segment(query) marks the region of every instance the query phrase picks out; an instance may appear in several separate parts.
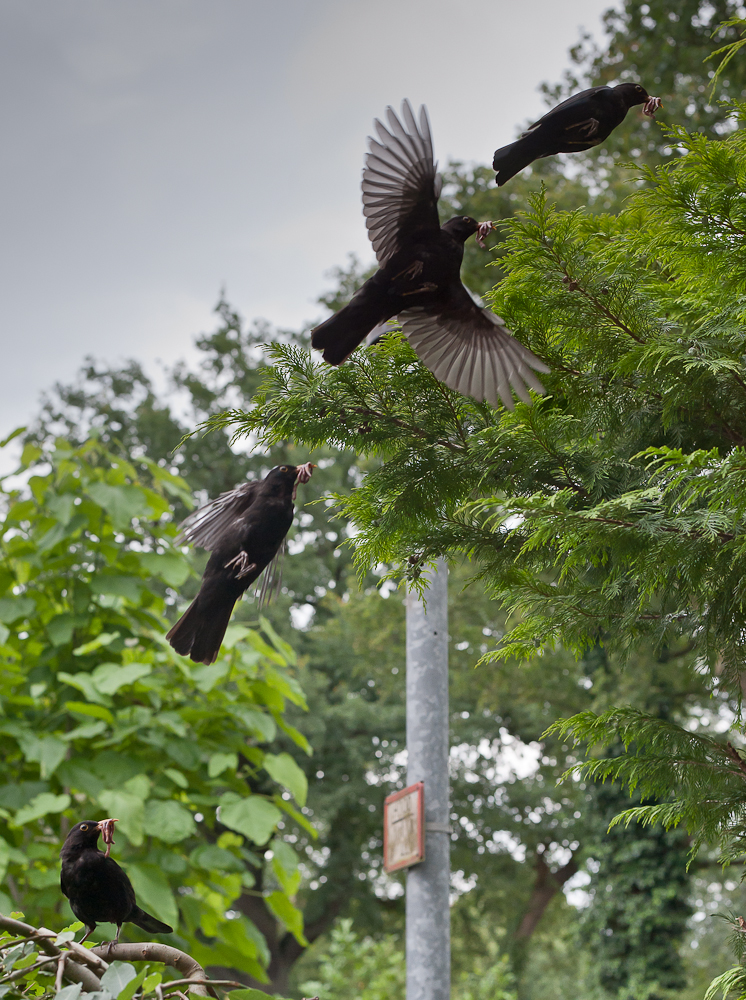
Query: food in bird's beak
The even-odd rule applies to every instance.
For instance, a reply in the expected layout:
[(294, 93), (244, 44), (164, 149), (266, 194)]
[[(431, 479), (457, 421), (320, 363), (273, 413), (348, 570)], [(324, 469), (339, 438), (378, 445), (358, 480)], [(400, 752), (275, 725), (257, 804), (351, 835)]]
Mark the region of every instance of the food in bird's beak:
[(101, 821), (96, 825), (102, 835), (104, 843), (106, 847), (105, 855), (107, 858), (110, 854), (111, 847), (114, 843), (114, 824), (119, 821), (117, 819), (110, 818)]
[(643, 113), (652, 118), (658, 108), (662, 107), (662, 102), (660, 98), (656, 97), (650, 97), (643, 106)]
[(485, 248), (484, 240), (487, 235), (494, 227), (492, 221), (486, 221), (479, 224), (475, 239), (477, 243), (481, 248)]
[(296, 483), (306, 484), (310, 479), (312, 474), (312, 470), (317, 466), (312, 463), (308, 462), (301, 465), (297, 466), (297, 470)]

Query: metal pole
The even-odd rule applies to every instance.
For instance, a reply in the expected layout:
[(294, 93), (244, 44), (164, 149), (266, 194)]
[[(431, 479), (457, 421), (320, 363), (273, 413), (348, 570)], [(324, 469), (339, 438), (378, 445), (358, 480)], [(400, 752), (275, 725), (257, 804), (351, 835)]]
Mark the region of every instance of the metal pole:
[(450, 883), (449, 788), (448, 639), (447, 566), (444, 560), (438, 560), (436, 572), (430, 578), (426, 612), (416, 594), (409, 594), (406, 601), (406, 735), (408, 758), (407, 785), (424, 780), (425, 810), (425, 861), (408, 870), (406, 892), (406, 1000), (450, 1000), (450, 926), (449, 893)]

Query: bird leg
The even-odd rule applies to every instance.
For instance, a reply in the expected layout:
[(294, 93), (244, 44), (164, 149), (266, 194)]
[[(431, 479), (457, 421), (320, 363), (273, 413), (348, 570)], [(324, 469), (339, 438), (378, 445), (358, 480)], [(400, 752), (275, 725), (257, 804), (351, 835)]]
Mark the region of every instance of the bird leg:
[(438, 284), (431, 282), (425, 282), (423, 285), (416, 289), (406, 292), (401, 293), (402, 297), (420, 294), (439, 290), (438, 289)]
[(567, 127), (566, 131), (573, 129), (578, 129), (580, 133), (589, 138), (595, 135), (598, 131), (599, 125), (599, 121), (593, 117)]
[(643, 114), (653, 118), (658, 108), (662, 107), (662, 102), (660, 98), (656, 97), (650, 97), (643, 106)]
[(91, 926), (86, 925), (86, 933), (78, 944), (83, 944), (93, 932), (96, 927), (96, 923)]
[(248, 574), (256, 568), (256, 563), (250, 561), (250, 558), (246, 552), (242, 550), (232, 559), (223, 565), (225, 569), (235, 565), (237, 568), (236, 579), (240, 579)]

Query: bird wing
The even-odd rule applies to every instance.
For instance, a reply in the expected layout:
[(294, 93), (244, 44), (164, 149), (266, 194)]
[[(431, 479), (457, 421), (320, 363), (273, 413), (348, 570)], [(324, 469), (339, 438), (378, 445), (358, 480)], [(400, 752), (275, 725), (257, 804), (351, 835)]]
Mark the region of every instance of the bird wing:
[(286, 548), (286, 539), (283, 539), (278, 551), (264, 571), (261, 586), (258, 590), (257, 599), (257, 610), (261, 611), (265, 605), (270, 603), (274, 598), (278, 597), (281, 589), (283, 561)]
[(178, 534), (173, 543), (177, 545), (188, 543), (211, 551), (226, 535), (232, 535), (237, 524), (256, 498), (259, 481), (242, 484), (231, 491), (226, 492), (188, 516), (182, 523)]
[(558, 126), (562, 126), (563, 120), (567, 120), (566, 128), (572, 128), (577, 122), (578, 112), (585, 110), (589, 117), (593, 106), (592, 99), (602, 92), (612, 90), (605, 85), (585, 90), (568, 98), (550, 110), (541, 118), (531, 125), (527, 131), (523, 133), (524, 136), (529, 135), (540, 126), (550, 121)]
[(531, 401), (527, 386), (539, 393), (545, 392), (543, 386), (532, 370), (548, 372), (548, 367), (514, 337), (496, 314), (472, 301), (466, 289), (461, 285), (461, 293), (453, 293), (448, 309), (430, 310), (418, 307), (398, 313), (403, 331), (422, 362), (441, 381), (449, 387), (479, 400), (485, 399), (495, 407), (499, 396), (507, 409), (514, 409), (511, 387), (519, 398), (530, 405)]
[(418, 125), (409, 101), (402, 102), (402, 122), (390, 106), (386, 110), (388, 128), (377, 118), (374, 123), (379, 140), (369, 137), (369, 151), (366, 156), (362, 182), (363, 209), (369, 236), (381, 267), (395, 253), (403, 240), (417, 232), (436, 232), (440, 227), (437, 208), (442, 182), (434, 161), (430, 127), (426, 107), (421, 105)]

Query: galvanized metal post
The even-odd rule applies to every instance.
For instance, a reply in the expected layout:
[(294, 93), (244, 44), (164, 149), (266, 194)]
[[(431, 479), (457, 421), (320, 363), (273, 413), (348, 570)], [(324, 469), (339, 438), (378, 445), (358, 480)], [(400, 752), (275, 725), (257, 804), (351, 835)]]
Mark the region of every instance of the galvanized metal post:
[(439, 559), (436, 572), (431, 574), (426, 609), (414, 593), (408, 595), (406, 605), (406, 724), (408, 761), (407, 784), (424, 781), (426, 837), (424, 862), (408, 869), (406, 892), (406, 1000), (450, 1000), (450, 922), (449, 899), (450, 880), (449, 791), (448, 637), (447, 564)]

